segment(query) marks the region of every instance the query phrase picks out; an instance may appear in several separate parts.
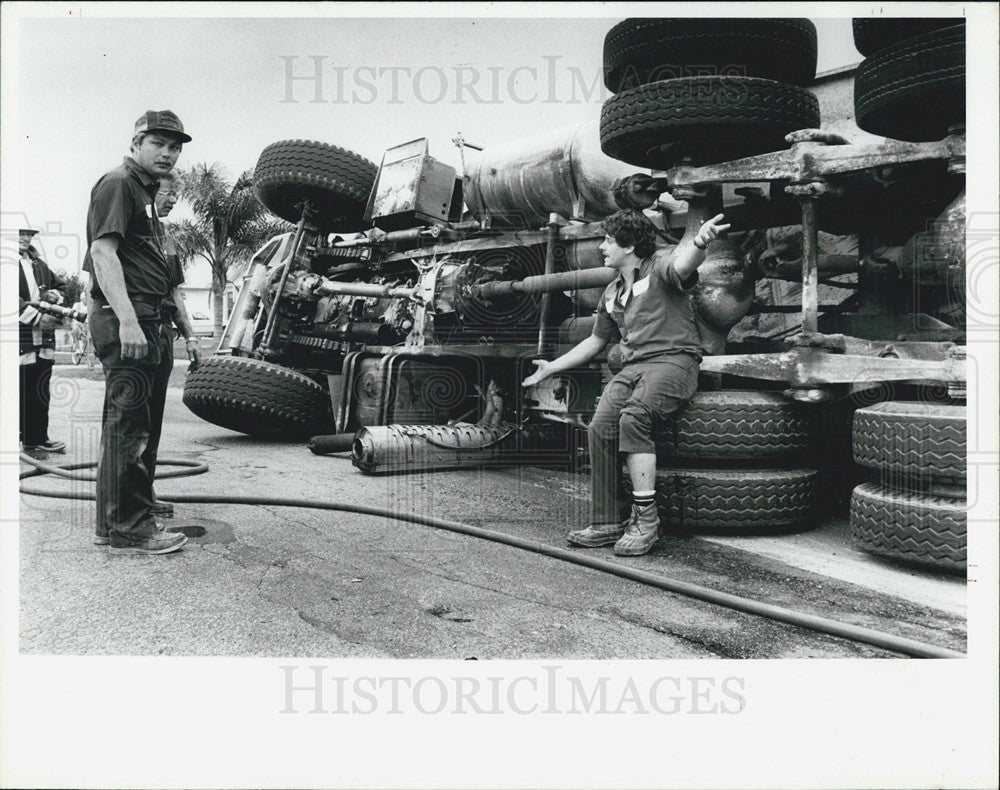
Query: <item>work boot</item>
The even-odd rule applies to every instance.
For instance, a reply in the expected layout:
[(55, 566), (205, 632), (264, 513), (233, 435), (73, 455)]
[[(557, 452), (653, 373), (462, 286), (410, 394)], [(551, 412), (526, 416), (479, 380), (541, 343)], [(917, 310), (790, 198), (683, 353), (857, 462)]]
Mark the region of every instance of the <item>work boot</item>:
[(615, 543), (613, 551), (618, 556), (638, 556), (649, 552), (658, 539), (659, 519), (656, 502), (644, 507), (633, 505), (633, 511), (632, 518), (624, 535)]
[(632, 516), (620, 522), (600, 523), (592, 523), (583, 529), (569, 532), (567, 538), (568, 544), (585, 547), (599, 547), (613, 544), (624, 535)]
[[(109, 533), (97, 531), (93, 540), (93, 544), (98, 546), (109, 545), (110, 543)], [(164, 525), (157, 523), (156, 528), (158, 535), (164, 533), (165, 529)]]
[(174, 518), (174, 507), (172, 503), (163, 501), (155, 498), (150, 510), (150, 514), (155, 517)]
[(120, 547), (109, 545), (109, 555), (155, 555), (173, 552), (182, 548), (188, 539), (183, 533), (162, 531), (156, 533), (140, 544)]

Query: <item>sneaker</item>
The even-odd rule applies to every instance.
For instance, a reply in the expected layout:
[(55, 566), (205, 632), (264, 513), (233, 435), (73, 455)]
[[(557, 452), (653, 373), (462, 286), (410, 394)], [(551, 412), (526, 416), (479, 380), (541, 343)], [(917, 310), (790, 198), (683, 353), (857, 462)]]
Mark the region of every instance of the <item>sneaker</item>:
[(613, 551), (618, 556), (637, 556), (649, 553), (659, 537), (659, 516), (655, 502), (643, 508), (633, 505), (633, 515), (628, 527), (623, 536), (615, 543)]
[(599, 547), (613, 544), (624, 535), (631, 521), (631, 517), (620, 522), (602, 523), (592, 523), (583, 529), (569, 532), (566, 540), (572, 545), (587, 547)]
[(22, 452), (36, 460), (45, 460), (48, 458), (48, 454), (43, 445), (26, 445), (22, 447)]
[(38, 446), (38, 447), (48, 452), (64, 454), (66, 450), (66, 443), (64, 442), (50, 439)]
[(172, 503), (156, 499), (155, 499), (150, 509), (150, 514), (157, 517), (174, 518), (174, 507)]
[[(110, 539), (107, 533), (96, 532), (93, 541), (93, 545), (101, 546), (110, 544)], [(162, 534), (165, 530), (165, 526), (157, 522), (155, 523), (156, 530), (156, 534)]]
[(117, 547), (109, 545), (109, 555), (153, 555), (170, 553), (181, 549), (188, 540), (187, 536), (178, 532), (169, 532), (163, 531), (150, 536), (145, 542), (131, 546)]

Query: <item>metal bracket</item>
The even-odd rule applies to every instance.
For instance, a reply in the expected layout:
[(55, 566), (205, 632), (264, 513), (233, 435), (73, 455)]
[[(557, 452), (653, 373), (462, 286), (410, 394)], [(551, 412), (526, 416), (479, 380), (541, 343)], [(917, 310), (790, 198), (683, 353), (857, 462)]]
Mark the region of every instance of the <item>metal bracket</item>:
[(415, 304), (413, 316), (413, 325), (404, 342), (404, 347), (409, 350), (420, 350), (424, 348), (428, 338), (433, 336), (434, 316), (434, 297), (438, 276), (443, 265), (448, 261), (447, 257), (440, 260), (433, 258), (425, 263), (412, 259), (412, 262), (419, 272), (417, 284), (410, 298)]
[(842, 335), (826, 335), (818, 333), (808, 333), (804, 332), (786, 340), (786, 344), (792, 347), (811, 348), (819, 348), (834, 353), (845, 353), (847, 349), (846, 338)]
[(722, 373), (788, 383), (793, 388), (805, 390), (839, 384), (878, 383), (889, 381), (941, 381), (951, 386), (964, 385), (966, 378), (965, 361), (960, 354), (943, 351), (940, 344), (911, 344), (916, 347), (936, 345), (938, 353), (920, 354), (934, 350), (917, 348), (915, 354), (908, 354), (904, 344), (894, 344), (895, 356), (877, 356), (885, 352), (885, 344), (876, 344), (862, 339), (839, 336), (847, 353), (832, 353), (828, 350), (810, 345), (799, 345), (782, 353), (706, 356), (699, 367), (703, 372)]
[(669, 190), (673, 195), (678, 187), (739, 182), (768, 182), (777, 180), (795, 182), (822, 181), (826, 179), (893, 165), (938, 160), (954, 162), (957, 169), (964, 162), (966, 145), (964, 128), (956, 127), (941, 141), (926, 143), (912, 143), (890, 140), (875, 144), (846, 144), (840, 136), (817, 130), (800, 130), (785, 137), (791, 143), (791, 149), (700, 167), (683, 164), (671, 168), (666, 174)]

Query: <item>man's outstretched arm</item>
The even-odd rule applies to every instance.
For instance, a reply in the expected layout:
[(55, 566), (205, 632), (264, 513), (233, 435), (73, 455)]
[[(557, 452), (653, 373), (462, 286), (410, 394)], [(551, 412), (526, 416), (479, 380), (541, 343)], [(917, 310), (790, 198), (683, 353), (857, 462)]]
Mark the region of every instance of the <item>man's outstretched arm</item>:
[(721, 233), (730, 228), (730, 224), (723, 224), (724, 214), (719, 214), (703, 224), (695, 236), (689, 239), (683, 239), (674, 252), (673, 259), (673, 268), (681, 282), (685, 282), (690, 276), (705, 260), (707, 246)]
[(535, 372), (524, 379), (522, 383), (522, 387), (528, 387), (538, 383), (552, 375), (582, 365), (597, 356), (607, 345), (608, 341), (596, 335), (592, 334), (557, 359), (551, 361), (543, 360), (532, 360), (537, 368)]

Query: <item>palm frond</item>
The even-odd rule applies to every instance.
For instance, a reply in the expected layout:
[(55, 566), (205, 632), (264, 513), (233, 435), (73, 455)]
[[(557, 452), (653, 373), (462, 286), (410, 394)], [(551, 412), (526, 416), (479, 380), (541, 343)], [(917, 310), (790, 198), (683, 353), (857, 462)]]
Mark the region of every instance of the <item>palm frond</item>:
[(199, 254), (211, 263), (213, 286), (217, 289), (225, 287), (227, 270), (234, 264), (252, 255), (267, 239), (288, 231), (290, 226), (282, 221), (276, 221), (257, 200), (253, 190), (253, 170), (246, 170), (230, 185), (224, 169), (219, 163), (199, 163), (179, 173), (184, 198), (190, 205), (195, 219), (177, 223), (171, 227), (177, 241), (179, 254), (183, 247), (185, 261)]
[(204, 233), (203, 228), (195, 221), (187, 219), (172, 223), (164, 223), (165, 230), (173, 239), (182, 265), (186, 267), (193, 258), (200, 256), (212, 263), (212, 246), (210, 238)]

